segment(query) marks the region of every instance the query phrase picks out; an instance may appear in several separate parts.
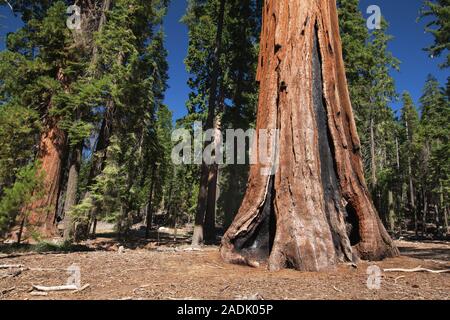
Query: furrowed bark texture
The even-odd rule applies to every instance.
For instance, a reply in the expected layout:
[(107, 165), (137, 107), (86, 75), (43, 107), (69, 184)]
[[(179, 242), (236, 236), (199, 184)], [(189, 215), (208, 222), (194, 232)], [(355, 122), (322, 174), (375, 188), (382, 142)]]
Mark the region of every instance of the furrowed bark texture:
[(40, 171), (42, 172), (44, 178), (43, 185), (43, 190), (38, 190), (44, 195), (30, 205), (26, 210), (30, 213), (26, 223), (33, 228), (33, 231), (37, 231), (41, 236), (48, 237), (54, 236), (56, 232), (55, 223), (55, 217), (57, 208), (58, 198), (60, 188), (61, 172), (63, 164), (64, 151), (66, 146), (66, 136), (63, 130), (59, 128), (55, 119), (51, 119), (47, 124), (47, 128), (41, 135), (38, 158), (41, 163)]
[(350, 101), (344, 67), (335, 0), (266, 0), (263, 12), (263, 28), (261, 38), (259, 65), (257, 78), (260, 83), (260, 92), (257, 122), (258, 135), (256, 140), (260, 139), (260, 129), (279, 129), (279, 143), (268, 146), (271, 151), (277, 150), (280, 154), (276, 172), (273, 176), (261, 175), (266, 166), (261, 163), (251, 166), (247, 192), (240, 209), (233, 223), (222, 239), (221, 253), (223, 258), (230, 263), (254, 265), (256, 261), (267, 261), (269, 269), (273, 271), (288, 267), (304, 271), (317, 271), (331, 268), (341, 261), (355, 261), (359, 258), (377, 260), (399, 254), (381, 222), (374, 207), (364, 178), (360, 150), (360, 145)]

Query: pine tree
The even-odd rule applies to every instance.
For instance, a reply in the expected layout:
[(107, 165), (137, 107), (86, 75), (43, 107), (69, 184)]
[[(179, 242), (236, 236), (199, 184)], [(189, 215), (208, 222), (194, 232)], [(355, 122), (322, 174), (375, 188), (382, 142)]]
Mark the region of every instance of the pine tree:
[[(366, 26), (366, 22), (359, 8), (359, 0), (337, 0), (339, 19), (340, 31), (342, 42), (344, 60), (349, 88), (358, 128), (361, 129), (366, 127), (365, 119), (367, 118), (367, 110), (370, 103), (367, 88), (367, 81), (370, 69), (373, 64), (373, 56), (368, 45), (369, 41), (369, 33)], [(364, 142), (369, 140), (364, 130), (359, 130), (361, 140)]]
[[(7, 50), (1, 53), (2, 57), (2, 90), (5, 103), (17, 108), (24, 108), (30, 110), (24, 114), (34, 113), (42, 120), (39, 124), (40, 138), (34, 141), (34, 152), (41, 165), (40, 170), (44, 177), (44, 189), (43, 196), (34, 200), (25, 211), (31, 210), (28, 220), (28, 227), (49, 236), (55, 232), (53, 224), (60, 187), (60, 178), (63, 167), (63, 161), (66, 153), (67, 135), (61, 122), (66, 121), (64, 111), (67, 106), (67, 95), (71, 90), (71, 86), (78, 78), (83, 66), (83, 49), (74, 40), (73, 34), (66, 26), (66, 4), (62, 1), (51, 3), (24, 2), (13, 2), (14, 8), (20, 12), (25, 23), (24, 27), (14, 33), (9, 35), (7, 41)], [(19, 77), (12, 78), (13, 74)]]
[[(84, 234), (92, 224), (94, 234), (97, 219), (107, 217), (117, 223), (119, 234), (126, 233), (134, 218), (150, 200), (143, 190), (148, 185), (146, 176), (163, 152), (168, 153), (158, 148), (157, 134), (158, 120), (157, 113), (166, 108), (162, 105), (167, 78), (166, 52), (163, 45), (164, 34), (160, 26), (167, 7), (166, 1), (158, 1), (151, 3), (144, 1), (116, 1), (108, 12), (105, 25), (99, 33), (96, 40), (98, 44), (97, 77), (108, 93), (103, 102), (102, 118), (97, 135), (97, 145), (92, 159), (88, 181), (87, 192), (83, 200), (72, 212), (76, 222), (81, 222)], [(167, 134), (160, 139), (168, 139)]]
[(447, 199), (449, 195), (449, 178), (450, 174), (448, 161), (450, 153), (449, 135), (450, 133), (448, 123), (450, 115), (450, 104), (444, 93), (444, 89), (441, 89), (437, 80), (433, 76), (429, 75), (425, 84), (423, 95), (420, 100), (422, 113), (419, 128), (419, 133), (421, 146), (420, 159), (420, 181), (422, 191), (423, 213), (423, 232), (426, 233), (427, 213), (434, 208), (436, 218), (435, 221), (438, 225), (443, 225), (448, 226), (448, 222), (445, 216)]
[(422, 11), (422, 17), (431, 17), (434, 19), (426, 25), (426, 31), (432, 34), (435, 39), (435, 43), (426, 49), (432, 57), (437, 57), (447, 52), (446, 60), (442, 65), (443, 69), (450, 66), (450, 18), (450, 0), (435, 0), (433, 1), (425, 1)]
[(387, 49), (387, 43), (393, 38), (386, 34), (387, 22), (383, 20), (381, 29), (375, 30), (371, 33), (367, 30), (366, 23), (359, 9), (359, 0), (340, 0), (338, 6), (340, 32), (343, 45), (343, 53), (349, 89), (359, 134), (361, 139), (362, 151), (366, 177), (369, 183), (377, 207), (386, 223), (393, 220), (388, 218), (389, 212), (393, 215), (392, 206), (386, 205), (393, 196), (392, 191), (395, 178), (396, 166), (396, 125), (393, 112), (388, 104), (396, 97), (394, 81), (390, 75), (390, 70), (398, 68), (398, 62)]
[[(260, 10), (259, 2), (250, 0), (240, 1), (229, 0), (224, 3), (224, 20), (221, 35), (221, 48), (224, 53), (219, 60), (218, 85), (214, 91), (215, 95), (214, 114), (209, 114), (213, 119), (206, 127), (214, 127), (223, 131), (228, 128), (249, 128), (254, 120), (254, 113), (256, 102), (256, 89), (254, 85), (257, 59), (257, 40), (259, 28)], [(192, 126), (193, 121), (200, 120), (207, 122), (207, 115), (210, 103), (211, 81), (216, 40), (221, 1), (190, 1), (186, 16), (182, 19), (189, 28), (190, 45), (188, 55), (185, 61), (188, 71), (194, 75), (189, 81), (192, 92), (187, 105), (189, 114), (184, 122), (187, 127)], [(214, 241), (215, 218), (218, 179), (221, 175), (220, 187), (222, 191), (219, 200), (221, 211), (226, 209), (221, 205), (231, 197), (235, 203), (231, 206), (227, 206), (226, 213), (229, 221), (235, 213), (240, 203), (242, 186), (246, 178), (247, 168), (234, 166), (221, 167), (221, 174), (219, 175), (219, 166), (211, 165), (208, 183), (204, 174), (202, 179), (198, 204), (197, 225), (201, 226), (205, 223), (205, 237), (210, 241)], [(201, 218), (204, 211), (206, 218)], [(220, 211), (219, 218), (224, 215)]]
[(402, 157), (404, 163), (403, 167), (405, 184), (407, 185), (409, 204), (407, 211), (409, 212), (409, 217), (413, 219), (415, 233), (418, 233), (418, 225), (417, 202), (416, 196), (417, 188), (417, 180), (416, 173), (413, 169), (417, 163), (418, 145), (419, 116), (416, 108), (409, 93), (405, 92), (403, 95), (403, 106), (401, 112), (401, 122), (403, 129)]

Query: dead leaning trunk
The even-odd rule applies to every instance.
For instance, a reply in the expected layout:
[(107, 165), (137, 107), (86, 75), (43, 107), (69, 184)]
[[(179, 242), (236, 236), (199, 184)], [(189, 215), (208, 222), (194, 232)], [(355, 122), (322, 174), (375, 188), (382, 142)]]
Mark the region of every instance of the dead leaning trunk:
[(237, 216), (222, 240), (221, 253), (226, 262), (255, 265), (255, 261), (267, 261), (270, 270), (277, 270), (288, 267), (306, 271), (315, 271), (328, 269), (341, 261), (355, 261), (359, 258), (375, 260), (398, 255), (398, 251), (382, 224), (374, 207), (364, 178), (360, 150), (360, 142), (356, 129), (346, 81), (335, 0), (266, 0), (263, 15), (263, 25), (258, 73), (257, 78), (260, 82), (260, 92), (257, 121), (258, 140), (261, 133), (258, 129), (278, 129), (280, 133), (279, 146), (268, 146), (273, 149), (278, 148), (280, 156), (278, 168), (274, 176), (263, 176), (260, 171), (266, 167), (261, 163), (251, 166), (247, 192)]

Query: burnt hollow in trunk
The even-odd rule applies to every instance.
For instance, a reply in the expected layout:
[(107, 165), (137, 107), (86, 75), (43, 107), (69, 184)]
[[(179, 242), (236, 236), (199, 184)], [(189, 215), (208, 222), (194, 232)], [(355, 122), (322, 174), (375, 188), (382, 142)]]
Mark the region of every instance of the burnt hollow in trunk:
[(357, 214), (356, 211), (351, 204), (347, 204), (346, 209), (346, 222), (347, 232), (351, 245), (354, 246), (358, 245), (361, 240), (360, 233), (359, 223), (359, 219)]
[(265, 202), (261, 210), (260, 215), (256, 218), (252, 227), (249, 232), (243, 234), (234, 240), (234, 245), (237, 251), (238, 251), (249, 260), (253, 260), (259, 262), (266, 261), (269, 257), (272, 250), (275, 235), (276, 225), (276, 220), (273, 200), (275, 195), (274, 182), (273, 177), (269, 180), (269, 184)]
[[(324, 95), (323, 86), (322, 63), (322, 59), (320, 55), (317, 26), (316, 24), (314, 35), (314, 44), (312, 54), (312, 75), (313, 73), (312, 86), (313, 91), (312, 94), (314, 111), (318, 135), (318, 147), (320, 162), (321, 183), (322, 183), (324, 202), (328, 223), (333, 226), (333, 219), (332, 215), (338, 212), (345, 212), (342, 207), (341, 201), (342, 195), (340, 191), (336, 167), (333, 142), (330, 131), (328, 127), (328, 117)], [(342, 251), (341, 244), (341, 234), (331, 227), (333, 243), (337, 250)]]

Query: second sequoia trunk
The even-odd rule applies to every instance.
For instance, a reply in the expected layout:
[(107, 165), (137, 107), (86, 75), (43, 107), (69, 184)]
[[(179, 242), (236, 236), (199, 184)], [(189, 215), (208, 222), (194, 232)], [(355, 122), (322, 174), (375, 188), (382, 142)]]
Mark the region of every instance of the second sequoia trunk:
[(357, 133), (346, 81), (335, 0), (266, 0), (264, 8), (258, 74), (260, 89), (257, 123), (258, 141), (261, 129), (272, 130), (277, 129), (280, 136), (279, 143), (268, 148), (279, 153), (279, 160), (269, 165), (277, 167), (273, 176), (262, 175), (266, 166), (260, 163), (251, 167), (247, 192), (237, 216), (222, 240), (221, 254), (227, 262), (253, 265), (267, 260), (270, 271), (292, 266), (296, 270), (315, 271), (327, 269), (342, 261), (354, 261), (360, 258), (375, 260), (397, 255), (398, 251), (382, 224), (374, 207), (364, 178), (360, 153), (360, 141)]

